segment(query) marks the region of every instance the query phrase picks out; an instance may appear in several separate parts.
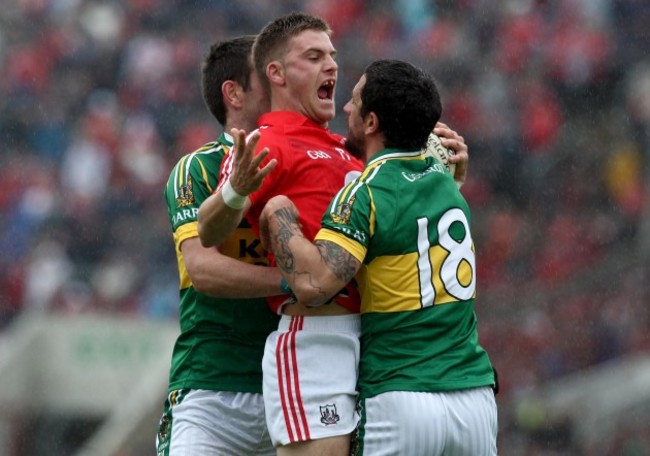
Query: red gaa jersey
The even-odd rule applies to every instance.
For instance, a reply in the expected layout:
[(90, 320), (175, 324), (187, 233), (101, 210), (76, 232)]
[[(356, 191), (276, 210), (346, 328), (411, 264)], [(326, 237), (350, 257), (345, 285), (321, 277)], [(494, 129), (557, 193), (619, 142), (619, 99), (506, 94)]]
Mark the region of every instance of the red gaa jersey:
[[(249, 196), (252, 205), (246, 216), (255, 233), (259, 237), (259, 216), (267, 201), (277, 195), (285, 195), (293, 201), (300, 213), (299, 221), (302, 225), (303, 234), (312, 241), (321, 226), (321, 219), (331, 200), (344, 185), (358, 176), (363, 168), (363, 163), (348, 153), (344, 147), (344, 138), (331, 132), (304, 116), (294, 112), (283, 112), (278, 111), (265, 114), (258, 120), (260, 136), (256, 151), (267, 147), (270, 151), (263, 164), (274, 158), (278, 161), (273, 171), (266, 177), (260, 189)], [(230, 177), (232, 157), (230, 153), (223, 161), (220, 181), (224, 182)], [(336, 301), (353, 312), (359, 312), (359, 301), (346, 299)], [(269, 303), (273, 311), (278, 312), (286, 297), (279, 296), (269, 298)], [(270, 265), (275, 265), (275, 259), (270, 255)]]

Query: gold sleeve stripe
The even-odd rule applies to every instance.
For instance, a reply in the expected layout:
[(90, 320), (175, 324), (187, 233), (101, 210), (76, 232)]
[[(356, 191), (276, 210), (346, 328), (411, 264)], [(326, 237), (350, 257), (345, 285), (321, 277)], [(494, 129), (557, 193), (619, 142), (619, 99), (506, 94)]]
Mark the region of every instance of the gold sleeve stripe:
[(189, 287), (192, 285), (191, 280), (186, 268), (180, 248), (183, 241), (191, 238), (198, 237), (198, 222), (190, 222), (179, 227), (174, 233), (174, 241), (177, 259), (179, 275), (179, 287), (181, 290)]
[(174, 181), (176, 184), (174, 187), (174, 194), (175, 198), (179, 198), (179, 189), (185, 184), (182, 180), (185, 173), (184, 174), (183, 170), (188, 157), (187, 155), (182, 157), (176, 166), (174, 170), (175, 175), (174, 176)]
[(210, 143), (205, 144), (196, 150), (195, 153), (203, 153), (212, 151), (218, 149), (220, 145), (216, 142), (212, 142)]
[(173, 236), (177, 254), (181, 255), (180, 254), (180, 246), (183, 241), (190, 238), (198, 237), (198, 222), (193, 221), (185, 224), (181, 226), (175, 231)]
[(359, 262), (363, 263), (367, 250), (364, 246), (335, 231), (325, 228), (321, 228), (317, 234), (314, 240), (326, 240), (334, 243), (338, 245), (356, 258)]
[(368, 228), (370, 237), (373, 237), (375, 232), (376, 218), (376, 208), (373, 195), (371, 190), (372, 189), (368, 188), (368, 192), (370, 200), (369, 228)]
[(201, 169), (201, 173), (203, 178), (203, 182), (204, 182), (210, 194), (212, 193), (214, 189), (210, 186), (206, 168), (201, 160), (198, 160)]
[[(202, 161), (200, 159), (199, 162), (201, 169), (202, 176), (208, 190), (210, 194), (215, 190), (209, 184), (208, 176), (207, 175), (207, 171)], [(204, 150), (198, 152), (203, 153), (211, 153), (216, 152), (222, 149), (226, 155), (230, 152), (230, 148), (222, 144), (219, 144), (218, 147), (213, 147), (207, 148)]]
[[(227, 154), (228, 148), (221, 144), (215, 142), (211, 142), (202, 146), (195, 151), (182, 157), (177, 164), (174, 170), (174, 182), (176, 182), (174, 190), (176, 199), (179, 197), (178, 190), (188, 184), (190, 169), (192, 161), (197, 154), (209, 154), (218, 152), (222, 147)], [(206, 169), (201, 161), (199, 159), (204, 182), (208, 182)], [(211, 188), (209, 192), (213, 192)]]

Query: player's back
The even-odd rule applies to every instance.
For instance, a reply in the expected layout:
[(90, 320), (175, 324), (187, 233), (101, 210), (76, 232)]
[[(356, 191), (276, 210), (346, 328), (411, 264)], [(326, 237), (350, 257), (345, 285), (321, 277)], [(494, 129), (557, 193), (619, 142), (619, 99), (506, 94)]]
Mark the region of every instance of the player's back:
[(432, 158), (423, 159), (417, 152), (404, 154), (386, 151), (369, 162), (361, 178), (349, 187), (348, 201), (355, 206), (351, 213), (371, 222), (368, 237), (366, 257), (357, 277), (361, 294), (362, 348), (360, 383), (364, 398), (391, 390), (440, 391), (492, 384), (492, 369), (486, 354), (478, 344), (473, 306), (476, 286), (475, 259), (471, 234), (469, 209), (451, 176)]

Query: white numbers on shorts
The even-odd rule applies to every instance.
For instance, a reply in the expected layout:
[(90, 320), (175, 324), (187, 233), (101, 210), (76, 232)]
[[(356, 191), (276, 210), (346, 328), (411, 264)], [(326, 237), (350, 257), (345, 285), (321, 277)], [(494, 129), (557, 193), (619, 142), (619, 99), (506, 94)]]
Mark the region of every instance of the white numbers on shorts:
[[(472, 248), (473, 244), (467, 219), (463, 211), (457, 208), (448, 210), (439, 220), (437, 227), (439, 245), (447, 252), (440, 266), (439, 278), (448, 294), (459, 300), (468, 300), (474, 295), (476, 284), (475, 254)], [(435, 301), (436, 293), (433, 277), (433, 268), (431, 263), (428, 219), (423, 217), (417, 220), (418, 228), (418, 265), (422, 307), (432, 306)], [(450, 234), (450, 229), (454, 223), (463, 223), (465, 236), (460, 240), (455, 240)], [(471, 269), (471, 279), (465, 286), (461, 282), (459, 276), (460, 268), (463, 263)]]

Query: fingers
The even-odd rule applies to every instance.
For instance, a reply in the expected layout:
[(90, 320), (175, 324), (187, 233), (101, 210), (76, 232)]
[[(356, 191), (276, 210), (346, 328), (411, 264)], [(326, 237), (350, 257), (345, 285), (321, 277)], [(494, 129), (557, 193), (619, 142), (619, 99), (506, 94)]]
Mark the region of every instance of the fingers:
[(233, 152), (235, 153), (235, 161), (239, 163), (249, 163), (259, 140), (260, 136), (258, 131), (254, 131), (247, 139), (246, 131), (234, 128), (230, 131), (234, 142)]
[(275, 159), (271, 159), (264, 167), (259, 170), (259, 176), (260, 180), (262, 180), (274, 169), (277, 164), (277, 160)]
[(260, 188), (263, 180), (277, 165), (277, 160), (273, 159), (260, 168), (262, 162), (266, 159), (269, 153), (269, 148), (264, 148), (256, 154), (255, 153), (260, 137), (259, 131), (255, 131), (248, 136), (244, 130), (233, 128), (231, 132), (234, 144), (231, 152), (234, 156), (232, 161), (233, 169), (230, 179), (233, 189), (238, 193), (242, 195), (248, 195)]
[[(263, 149), (256, 155), (251, 159), (249, 164), (249, 168), (254, 169), (255, 169), (259, 168), (260, 164), (269, 153), (269, 149), (265, 147), (264, 149)], [(254, 150), (254, 146), (251, 150), (251, 151)], [(257, 140), (254, 142), (257, 143)], [(247, 148), (248, 150), (248, 145)]]
[(457, 164), (467, 162), (469, 158), (468, 149), (464, 138), (445, 124), (439, 121), (434, 128), (434, 133), (440, 137), (442, 145), (454, 151), (454, 155), (450, 156), (450, 162)]
[(459, 135), (456, 131), (451, 129), (449, 126), (442, 122), (438, 122), (434, 128), (434, 133), (440, 137), (442, 145), (454, 151), (454, 154), (449, 157), (450, 163), (456, 164), (454, 178), (459, 187), (463, 185), (467, 176), (469, 157), (468, 147), (463, 136)]

